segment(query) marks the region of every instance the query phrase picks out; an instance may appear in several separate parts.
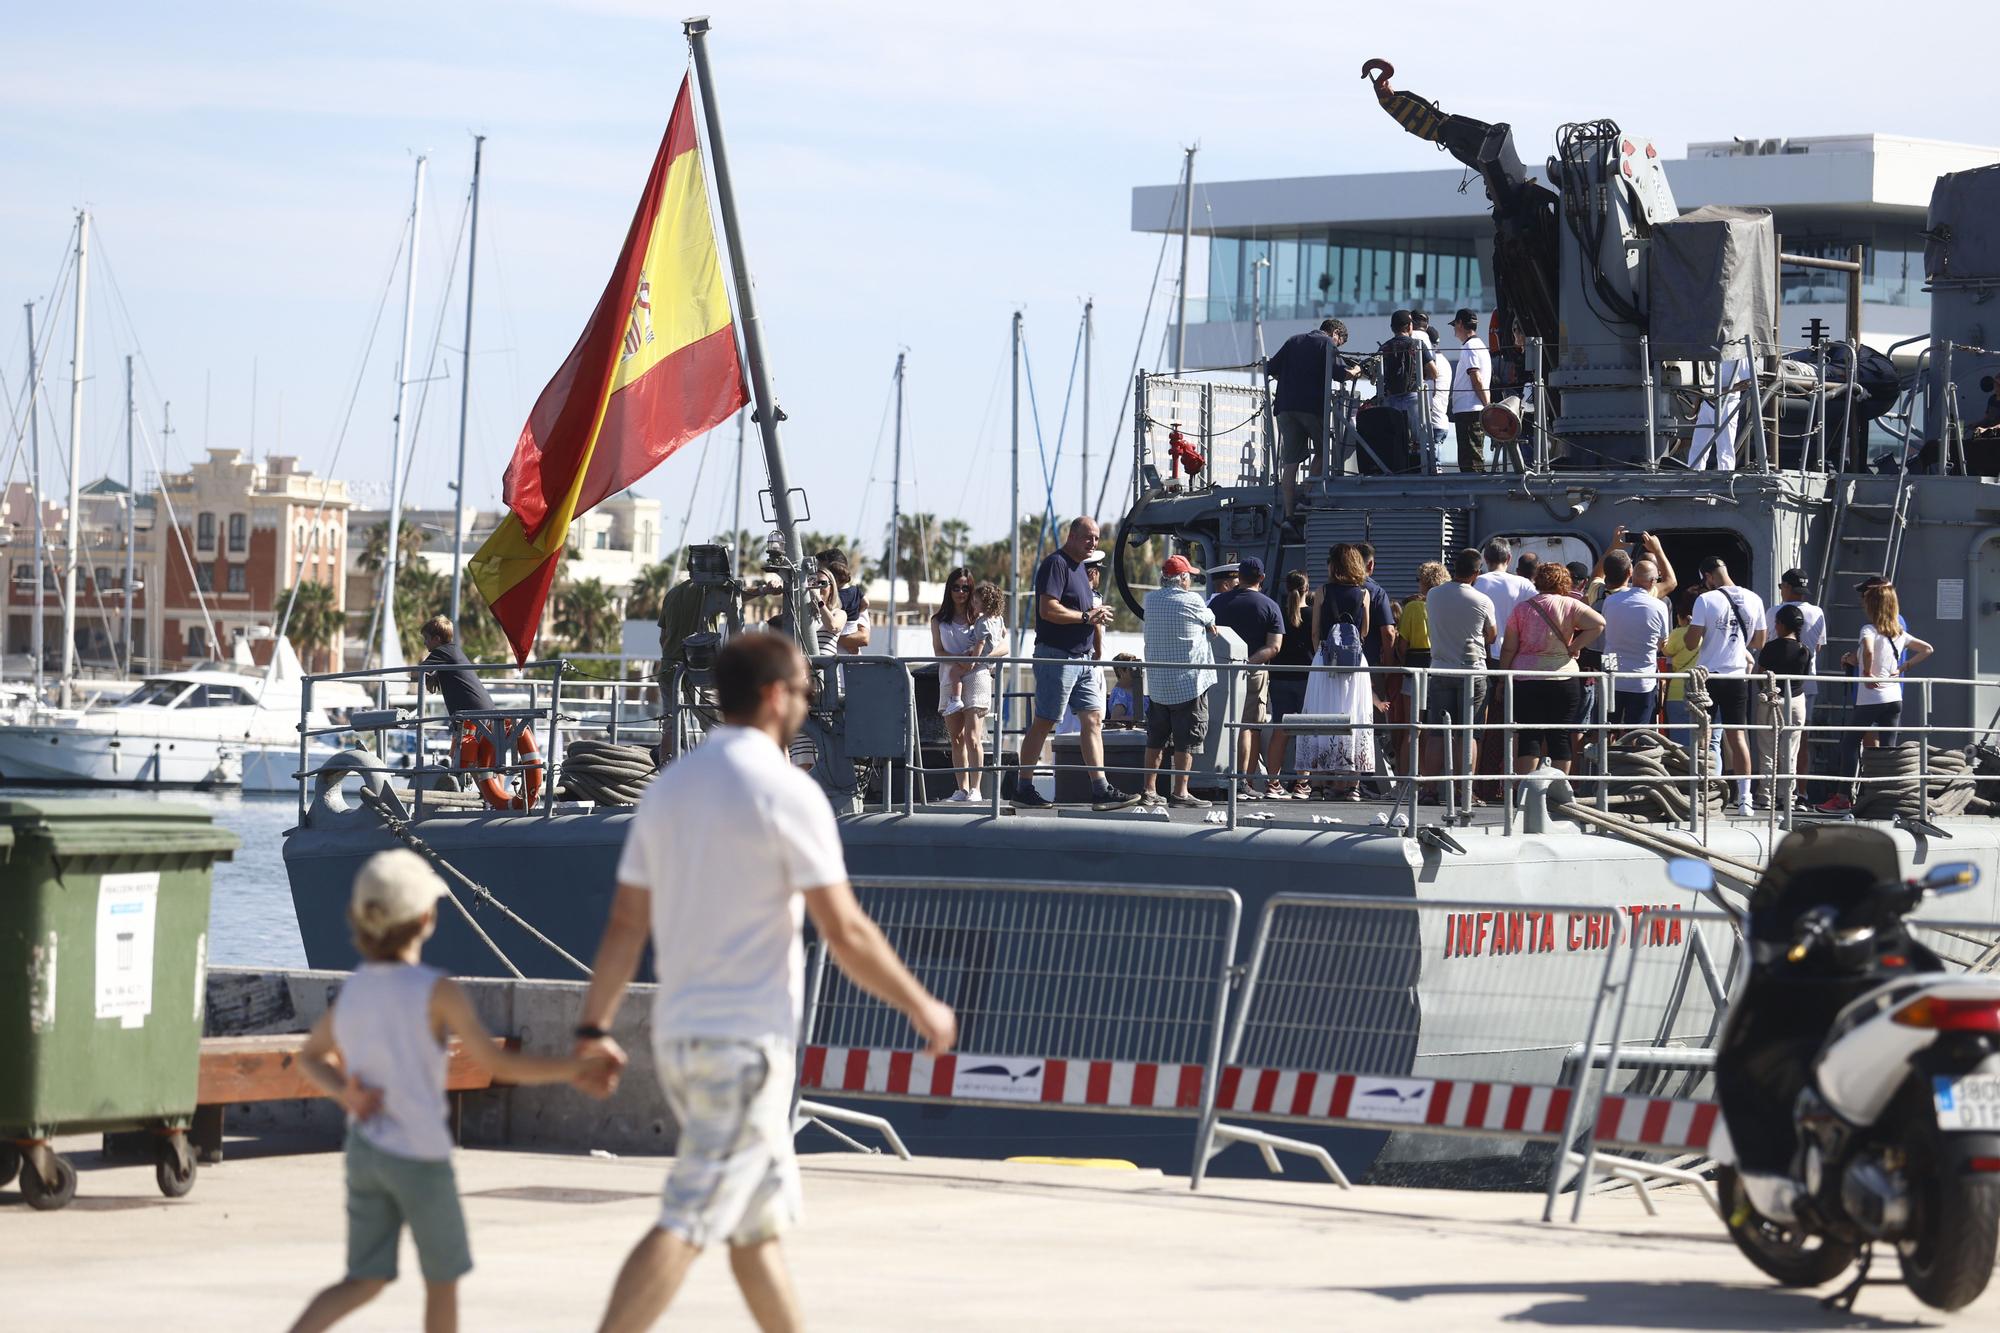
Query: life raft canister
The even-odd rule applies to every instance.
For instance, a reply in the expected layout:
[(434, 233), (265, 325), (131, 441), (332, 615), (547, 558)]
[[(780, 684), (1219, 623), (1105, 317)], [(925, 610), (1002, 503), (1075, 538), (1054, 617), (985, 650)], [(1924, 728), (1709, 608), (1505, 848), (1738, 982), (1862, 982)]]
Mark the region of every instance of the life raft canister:
[[(516, 795), (505, 774), (488, 772), (478, 775), (477, 786), (488, 807), (498, 810), (524, 810), (532, 807), (540, 793), (544, 766), (528, 720), (511, 718), (485, 722), (461, 722), (456, 761), (463, 769), (489, 769), (497, 765), (502, 749), (509, 750), (524, 766), (520, 793)], [(494, 736), (496, 730), (500, 739), (497, 746)]]

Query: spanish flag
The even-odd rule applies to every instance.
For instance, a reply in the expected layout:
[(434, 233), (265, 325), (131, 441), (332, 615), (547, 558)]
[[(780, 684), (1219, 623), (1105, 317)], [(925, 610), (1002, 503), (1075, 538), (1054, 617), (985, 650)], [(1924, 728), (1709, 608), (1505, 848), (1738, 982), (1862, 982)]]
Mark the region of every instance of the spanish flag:
[(573, 519), (638, 480), (692, 438), (717, 425), (748, 401), (694, 125), (690, 82), (685, 79), (612, 277), (575, 347), (541, 393), (517, 442), (502, 485), (510, 513), (467, 565), (520, 661), (530, 653)]

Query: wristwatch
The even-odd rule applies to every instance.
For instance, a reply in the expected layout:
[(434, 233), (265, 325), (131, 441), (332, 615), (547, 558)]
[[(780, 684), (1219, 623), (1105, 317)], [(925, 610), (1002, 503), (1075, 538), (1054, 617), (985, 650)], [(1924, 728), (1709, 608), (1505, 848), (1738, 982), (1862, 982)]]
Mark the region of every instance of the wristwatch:
[(585, 1024), (575, 1027), (573, 1035), (579, 1040), (601, 1040), (608, 1039), (611, 1034), (607, 1029), (594, 1025)]

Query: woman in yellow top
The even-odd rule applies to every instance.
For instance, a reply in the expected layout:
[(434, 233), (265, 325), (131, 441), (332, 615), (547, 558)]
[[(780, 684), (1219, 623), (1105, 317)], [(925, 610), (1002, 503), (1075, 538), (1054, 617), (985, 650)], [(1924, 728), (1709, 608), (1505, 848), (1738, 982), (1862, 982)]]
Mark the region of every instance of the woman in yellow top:
[[(1692, 603), (1676, 597), (1673, 610), (1674, 626), (1660, 649), (1672, 672), (1684, 673), (1690, 670), (1698, 657), (1698, 648), (1689, 647), (1686, 642), (1686, 631), (1691, 621)], [(1666, 735), (1685, 749), (1692, 745), (1692, 719), (1685, 700), (1685, 679), (1676, 678), (1666, 682), (1665, 705)]]
[[(1432, 658), (1427, 606), (1425, 598), (1430, 590), (1448, 581), (1449, 573), (1440, 561), (1426, 561), (1417, 570), (1417, 594), (1404, 603), (1396, 623), (1397, 633), (1394, 664), (1408, 668), (1424, 668), (1430, 665)], [(1412, 715), (1415, 695), (1413, 678), (1405, 677), (1400, 689), (1395, 692), (1391, 724), (1405, 724)], [(1408, 734), (1399, 729), (1396, 740), (1397, 772), (1407, 772)]]

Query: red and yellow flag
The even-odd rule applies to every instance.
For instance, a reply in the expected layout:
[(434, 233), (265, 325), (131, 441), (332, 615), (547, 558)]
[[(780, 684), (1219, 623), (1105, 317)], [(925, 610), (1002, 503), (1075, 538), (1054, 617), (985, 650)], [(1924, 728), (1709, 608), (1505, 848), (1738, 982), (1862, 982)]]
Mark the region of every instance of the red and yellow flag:
[(529, 656), (572, 520), (649, 472), (684, 443), (721, 422), (748, 401), (694, 127), (690, 82), (685, 79), (613, 275), (575, 347), (542, 392), (517, 442), (502, 485), (510, 513), (467, 565), (521, 662)]

